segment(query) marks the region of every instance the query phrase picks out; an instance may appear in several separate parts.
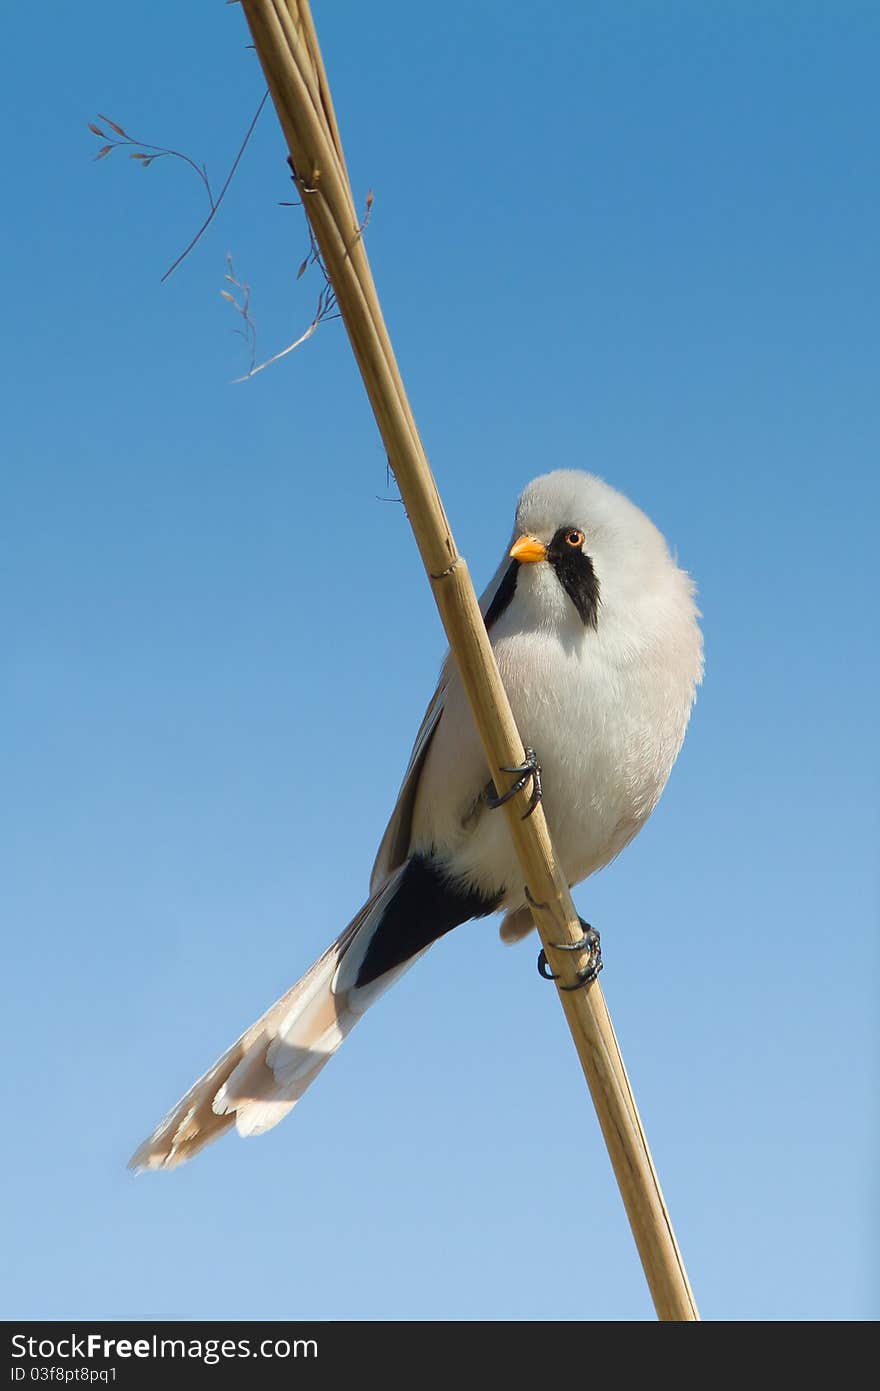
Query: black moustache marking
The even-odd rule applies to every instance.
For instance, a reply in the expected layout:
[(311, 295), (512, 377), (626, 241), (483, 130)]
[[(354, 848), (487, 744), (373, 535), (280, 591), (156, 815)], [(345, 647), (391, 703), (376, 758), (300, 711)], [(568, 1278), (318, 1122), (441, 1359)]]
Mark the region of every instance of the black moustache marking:
[(519, 565), (516, 560), (512, 559), (503, 576), (498, 588), (486, 613), (484, 621), (486, 627), (489, 631), (492, 626), (509, 606), (515, 592)]
[(547, 559), (554, 569), (560, 582), (572, 601), (585, 626), (597, 629), (600, 598), (600, 589), (591, 558), (579, 547), (570, 545), (565, 538), (577, 528), (570, 525), (559, 528), (547, 549)]

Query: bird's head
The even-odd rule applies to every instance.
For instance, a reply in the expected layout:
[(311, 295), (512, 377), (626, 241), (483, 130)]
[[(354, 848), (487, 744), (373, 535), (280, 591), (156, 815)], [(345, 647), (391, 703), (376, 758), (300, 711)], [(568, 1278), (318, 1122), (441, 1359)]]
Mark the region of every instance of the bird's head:
[(598, 632), (605, 626), (623, 621), (658, 595), (693, 609), (691, 581), (673, 562), (663, 537), (647, 516), (624, 496), (597, 477), (577, 470), (558, 470), (534, 479), (524, 490), (518, 502), (514, 532), (506, 563), (514, 565), (517, 608), (522, 615), (528, 609), (533, 623)]

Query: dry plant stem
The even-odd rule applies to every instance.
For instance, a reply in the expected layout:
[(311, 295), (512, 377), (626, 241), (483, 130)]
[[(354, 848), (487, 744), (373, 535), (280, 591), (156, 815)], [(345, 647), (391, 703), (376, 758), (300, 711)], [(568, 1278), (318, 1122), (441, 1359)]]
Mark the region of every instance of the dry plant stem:
[[(305, 0), (243, 0), (243, 8), (291, 154), (303, 202), (337, 300), (473, 713), (496, 786), (509, 785), (502, 768), (523, 762), (524, 752), (465, 563), (457, 550), (419, 437), (389, 339), (366, 256), (310, 11)], [(596, 982), (587, 988), (559, 993), (586, 1076), (659, 1318), (692, 1322), (698, 1315), (601, 990)], [(586, 960), (575, 953), (555, 951), (553, 944), (577, 942), (583, 933), (568, 888), (557, 866), (541, 805), (528, 820), (521, 819), (528, 802), (528, 790), (505, 805), (512, 838), (532, 900), (534, 917), (550, 964), (562, 985), (573, 985)]]

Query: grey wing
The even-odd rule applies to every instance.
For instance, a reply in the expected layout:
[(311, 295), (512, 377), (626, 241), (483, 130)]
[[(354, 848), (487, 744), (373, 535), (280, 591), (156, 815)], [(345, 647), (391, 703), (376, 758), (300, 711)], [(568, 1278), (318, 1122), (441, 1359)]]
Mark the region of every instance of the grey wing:
[(444, 665), (440, 680), (421, 724), (399, 792), (395, 806), (379, 847), (370, 880), (370, 893), (374, 893), (409, 856), (413, 811), (420, 774), (432, 740), (442, 714), (448, 675), (448, 663)]
[[(446, 690), (450, 677), (450, 657), (447, 653), (436, 689), (420, 726), (394, 809), (381, 841), (371, 875), (370, 890), (372, 895), (409, 856), (412, 830), (412, 818), (421, 772), (443, 711)], [(510, 563), (506, 555), (480, 599), (480, 608), (490, 629), (492, 621), (491, 610), (499, 591), (510, 576)]]

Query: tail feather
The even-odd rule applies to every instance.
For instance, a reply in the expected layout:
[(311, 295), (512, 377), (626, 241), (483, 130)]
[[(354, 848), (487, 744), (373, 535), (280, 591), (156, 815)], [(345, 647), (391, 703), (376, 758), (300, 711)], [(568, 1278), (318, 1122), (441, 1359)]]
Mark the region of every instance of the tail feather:
[(502, 941), (509, 944), (519, 941), (535, 929), (535, 923), (531, 911), (527, 905), (508, 912), (500, 925), (499, 932)]
[[(273, 1127), (290, 1111), (374, 999), (415, 957), (364, 988), (356, 987), (357, 968), (405, 869), (404, 865), (391, 876), (310, 970), (257, 1020), (190, 1089), (132, 1156), (129, 1169), (171, 1169), (187, 1160), (234, 1125), (241, 1136), (257, 1135)], [(350, 951), (356, 969), (339, 969)]]

